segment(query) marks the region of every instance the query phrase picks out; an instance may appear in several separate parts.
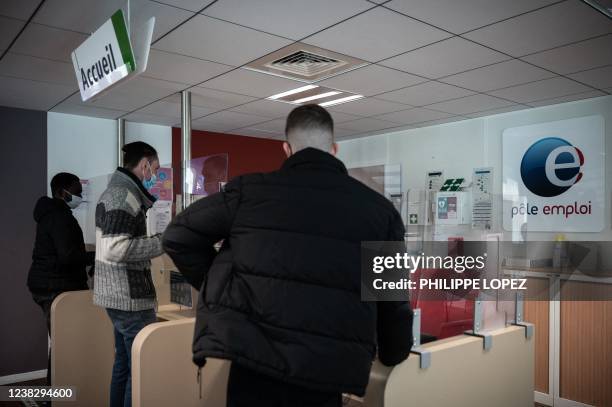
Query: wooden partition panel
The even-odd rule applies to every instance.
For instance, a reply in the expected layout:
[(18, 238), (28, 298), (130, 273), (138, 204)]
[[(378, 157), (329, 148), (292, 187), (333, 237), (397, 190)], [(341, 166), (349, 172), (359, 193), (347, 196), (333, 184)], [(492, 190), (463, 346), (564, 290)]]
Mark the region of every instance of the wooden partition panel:
[(75, 386), (77, 393), (77, 402), (53, 402), (54, 407), (64, 406), (71, 407), (79, 406), (96, 407), (105, 407), (109, 405), (111, 376), (114, 357), (114, 341), (112, 324), (104, 309), (93, 304), (92, 300), (93, 294), (91, 290), (65, 292), (55, 299), (52, 306), (51, 317), (53, 350), (52, 355), (52, 382), (54, 386)]
[[(549, 395), (549, 360), (550, 332), (549, 328), (550, 318), (550, 302), (542, 300), (529, 300), (525, 301), (524, 316), (525, 321), (535, 325), (535, 390)], [(528, 282), (529, 291), (526, 298), (533, 298), (540, 297), (539, 293), (548, 291), (549, 287), (549, 279), (530, 278)]]
[[(612, 406), (612, 301), (573, 301), (572, 298), (587, 298), (589, 294), (611, 289), (610, 285), (604, 285), (580, 282), (565, 282), (561, 289), (561, 309), (560, 322), (561, 326), (560, 349), (560, 397), (595, 406)], [(605, 298), (602, 293), (598, 298)]]
[[(404, 362), (395, 367), (387, 380), (384, 399), (384, 407), (405, 407), (409, 406), (428, 407), (450, 406), (457, 407), (477, 407), (484, 406), (507, 407), (528, 407), (534, 404), (534, 339), (526, 339), (524, 328), (512, 326), (492, 332), (493, 340), (492, 348), (487, 351), (483, 350), (483, 339), (469, 336), (460, 336), (426, 344), (425, 348), (431, 351), (431, 366), (426, 369), (419, 368), (419, 357), (413, 354)], [(366, 404), (367, 407), (381, 407), (381, 404)]]
[(192, 342), (195, 318), (189, 318), (153, 324), (146, 327), (137, 335), (132, 348), (132, 368), (133, 382), (132, 403), (134, 407), (163, 407), (170, 406), (193, 407), (201, 406), (210, 407), (225, 407), (227, 382), (230, 362), (210, 357), (201, 372), (201, 379), (198, 383), (197, 368), (192, 361)]

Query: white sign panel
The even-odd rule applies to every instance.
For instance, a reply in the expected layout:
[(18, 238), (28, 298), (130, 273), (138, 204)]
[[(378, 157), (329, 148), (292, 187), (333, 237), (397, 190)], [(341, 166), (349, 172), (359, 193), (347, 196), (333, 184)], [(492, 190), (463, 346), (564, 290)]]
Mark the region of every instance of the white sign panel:
[(106, 89), (125, 78), (136, 69), (136, 65), (122, 10), (119, 10), (72, 53), (73, 64), (79, 85), (82, 100), (86, 101)]
[(503, 228), (510, 231), (583, 232), (599, 232), (604, 228), (605, 212), (605, 200), (604, 173), (605, 169), (604, 122), (602, 116), (590, 116), (578, 118), (506, 129), (503, 133)]

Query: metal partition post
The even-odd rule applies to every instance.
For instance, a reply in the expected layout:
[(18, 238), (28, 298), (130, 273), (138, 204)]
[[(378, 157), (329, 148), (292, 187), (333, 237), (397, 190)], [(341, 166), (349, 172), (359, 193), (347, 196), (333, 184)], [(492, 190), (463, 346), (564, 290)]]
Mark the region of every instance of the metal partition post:
[(534, 329), (534, 325), (526, 322), (524, 322), (524, 294), (521, 292), (517, 292), (515, 299), (515, 320), (512, 325), (520, 326), (525, 328), (525, 335), (527, 339), (531, 339), (533, 335)]
[(418, 354), (420, 357), (420, 368), (424, 369), (428, 368), (431, 364), (431, 352), (422, 348), (421, 347), (421, 313), (420, 309), (414, 309), (414, 313), (412, 329), (413, 341), (413, 346), (410, 353)]
[(187, 189), (189, 185), (188, 181), (191, 157), (191, 95), (190, 91), (181, 91), (181, 123), (182, 145), (182, 209), (186, 209), (190, 201), (190, 194)]
[(125, 143), (125, 119), (119, 118), (121, 119), (117, 119), (117, 166), (122, 168), (123, 164), (123, 153), (122, 149)]
[(483, 339), (483, 347), (486, 352), (492, 347), (492, 335), (482, 332), (483, 320), (483, 306), (481, 296), (481, 294), (479, 294), (475, 301), (474, 305), (473, 324), (473, 329), (464, 333), (467, 335), (479, 337)]

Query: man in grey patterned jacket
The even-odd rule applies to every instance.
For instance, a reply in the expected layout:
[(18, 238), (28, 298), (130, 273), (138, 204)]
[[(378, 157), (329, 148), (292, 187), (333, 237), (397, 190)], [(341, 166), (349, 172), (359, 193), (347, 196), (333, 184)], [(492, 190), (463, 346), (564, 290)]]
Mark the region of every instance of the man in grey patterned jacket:
[(131, 406), (131, 346), (136, 335), (144, 326), (155, 321), (156, 296), (150, 269), (151, 259), (162, 254), (161, 235), (148, 236), (146, 229), (146, 211), (153, 205), (155, 198), (147, 191), (155, 182), (155, 176), (159, 163), (157, 153), (153, 147), (143, 142), (134, 142), (124, 146), (124, 167), (116, 170), (96, 207), (96, 250), (94, 292), (93, 300), (95, 304), (105, 308), (114, 326), (115, 354), (110, 393), (110, 406), (115, 407)]

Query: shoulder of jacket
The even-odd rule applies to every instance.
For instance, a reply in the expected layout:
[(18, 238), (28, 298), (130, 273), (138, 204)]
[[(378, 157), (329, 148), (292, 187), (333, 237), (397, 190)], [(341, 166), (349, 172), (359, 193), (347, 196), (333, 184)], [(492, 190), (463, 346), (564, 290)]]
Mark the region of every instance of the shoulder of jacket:
[(102, 195), (99, 202), (100, 203), (104, 204), (106, 211), (113, 210), (123, 210), (135, 214), (139, 212), (141, 207), (141, 203), (138, 197), (128, 188), (117, 186), (110, 186)]

